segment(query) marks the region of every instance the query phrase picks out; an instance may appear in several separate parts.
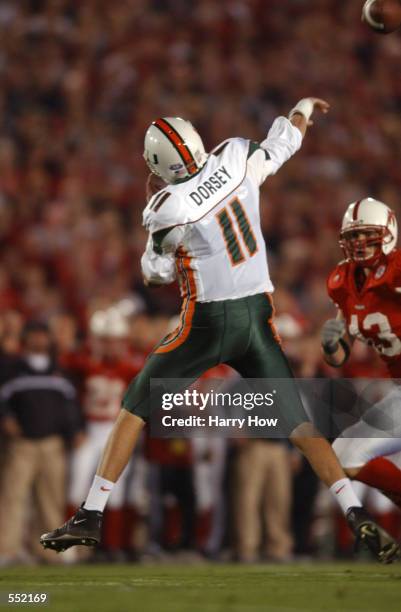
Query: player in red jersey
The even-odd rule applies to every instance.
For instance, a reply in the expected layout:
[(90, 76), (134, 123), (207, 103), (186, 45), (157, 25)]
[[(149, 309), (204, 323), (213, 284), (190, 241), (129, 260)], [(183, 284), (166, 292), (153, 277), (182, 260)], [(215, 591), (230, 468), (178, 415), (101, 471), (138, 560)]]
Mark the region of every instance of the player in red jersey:
[[(401, 379), (401, 251), (396, 248), (398, 230), (394, 212), (383, 203), (370, 198), (350, 204), (343, 219), (340, 243), (347, 258), (336, 266), (328, 279), (328, 293), (338, 308), (338, 318), (326, 321), (322, 330), (322, 345), (326, 362), (335, 367), (341, 367), (348, 359), (353, 341), (357, 339), (370, 345), (377, 351), (386, 365), (390, 378)], [(392, 386), (391, 391), (380, 401), (369, 408), (360, 421), (345, 430), (332, 446), (348, 476), (379, 489), (401, 507), (401, 472), (396, 465), (385, 457), (401, 450), (401, 390), (399, 385)]]

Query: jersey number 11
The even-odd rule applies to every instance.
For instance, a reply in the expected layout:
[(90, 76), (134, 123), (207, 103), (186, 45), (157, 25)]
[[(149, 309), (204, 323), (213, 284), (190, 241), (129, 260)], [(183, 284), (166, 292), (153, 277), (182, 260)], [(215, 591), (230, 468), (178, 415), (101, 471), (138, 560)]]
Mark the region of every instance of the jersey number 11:
[[(221, 228), (227, 249), (232, 265), (235, 266), (244, 262), (245, 258), (237, 232), (234, 227), (232, 218), (226, 206), (216, 216), (217, 220)], [(252, 231), (249, 220), (241, 203), (236, 197), (229, 205), (235, 218), (244, 243), (248, 252), (251, 257), (257, 252), (257, 244), (256, 239)]]

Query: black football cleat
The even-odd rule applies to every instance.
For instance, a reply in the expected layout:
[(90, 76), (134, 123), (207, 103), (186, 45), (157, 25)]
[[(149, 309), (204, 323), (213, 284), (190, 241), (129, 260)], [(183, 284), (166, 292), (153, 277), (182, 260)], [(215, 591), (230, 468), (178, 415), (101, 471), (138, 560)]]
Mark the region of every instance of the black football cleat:
[(348, 523), (356, 538), (356, 550), (363, 543), (381, 563), (388, 564), (400, 559), (401, 555), (400, 547), (397, 543), (383, 528), (378, 525), (362, 507), (352, 507), (347, 511), (346, 518)]
[(92, 547), (99, 544), (101, 537), (101, 531), (103, 514), (101, 512), (86, 510), (82, 504), (74, 516), (73, 516), (62, 526), (48, 533), (43, 534), (40, 538), (40, 542), (45, 549), (51, 549), (57, 552), (62, 552), (75, 545), (82, 545)]

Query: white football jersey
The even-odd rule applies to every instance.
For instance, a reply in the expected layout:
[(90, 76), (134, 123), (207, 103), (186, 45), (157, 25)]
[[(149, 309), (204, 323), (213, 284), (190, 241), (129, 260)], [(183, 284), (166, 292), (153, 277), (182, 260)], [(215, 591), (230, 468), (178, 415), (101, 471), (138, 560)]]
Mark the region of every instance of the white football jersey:
[(142, 268), (144, 276), (149, 282), (165, 284), (178, 278), (183, 296), (202, 302), (239, 298), (273, 290), (269, 274), (265, 244), (260, 225), (259, 196), (259, 187), (268, 176), (273, 174), (301, 147), (302, 133), (283, 117), (279, 117), (273, 124), (265, 140), (260, 144), (239, 138), (233, 138), (224, 142), (210, 153), (206, 163), (196, 175), (173, 185), (169, 185), (151, 198), (144, 212), (143, 219), (144, 225), (150, 234), (146, 250), (142, 258)]

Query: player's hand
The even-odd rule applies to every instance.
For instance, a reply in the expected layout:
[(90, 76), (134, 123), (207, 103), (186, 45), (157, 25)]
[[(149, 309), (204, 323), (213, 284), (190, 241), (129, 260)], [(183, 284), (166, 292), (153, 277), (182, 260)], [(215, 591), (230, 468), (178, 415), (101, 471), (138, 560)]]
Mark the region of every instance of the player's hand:
[(313, 98), (310, 98), (314, 106), (314, 110), (318, 109), (322, 111), (323, 113), (327, 113), (328, 112), (330, 108), (330, 104), (325, 100), (320, 98), (316, 98), (312, 97)]
[(166, 183), (162, 179), (156, 175), (151, 172), (148, 176), (146, 183), (146, 198), (147, 204), (153, 196), (161, 190), (166, 187)]
[[(328, 113), (330, 108), (330, 104), (326, 101), (322, 99), (318, 98), (311, 98), (311, 100), (313, 104), (313, 111), (314, 113), (317, 109), (318, 110), (324, 114)], [(308, 121), (308, 126), (312, 126), (313, 122), (310, 118)]]
[(22, 431), (20, 427), (16, 418), (10, 415), (6, 415), (2, 420), (2, 430), (7, 437), (14, 438), (18, 438), (22, 436)]
[(314, 97), (302, 98), (291, 111), (289, 115), (290, 120), (297, 114), (302, 115), (306, 120), (308, 126), (313, 125), (313, 121), (311, 119), (313, 113), (317, 110), (325, 114), (327, 114), (330, 108), (329, 104), (326, 100)]
[(345, 335), (346, 330), (345, 321), (342, 319), (328, 319), (324, 324), (321, 331), (321, 342), (323, 349), (328, 352), (334, 352), (337, 348), (339, 344), (340, 339)]

